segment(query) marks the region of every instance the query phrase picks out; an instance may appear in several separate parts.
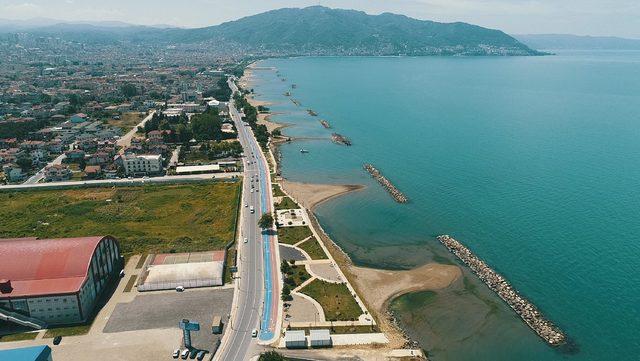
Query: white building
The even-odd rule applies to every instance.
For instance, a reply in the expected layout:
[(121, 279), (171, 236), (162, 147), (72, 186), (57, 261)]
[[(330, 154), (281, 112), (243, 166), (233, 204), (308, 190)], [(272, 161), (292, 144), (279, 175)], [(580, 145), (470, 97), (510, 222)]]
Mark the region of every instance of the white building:
[(317, 330), (310, 330), (309, 340), (311, 347), (332, 347), (332, 342), (329, 329), (319, 329)]
[(157, 174), (161, 172), (163, 168), (162, 165), (162, 159), (161, 155), (147, 155), (125, 154), (122, 158), (123, 166), (127, 175), (146, 175)]
[(285, 330), (285, 348), (307, 348), (307, 343), (306, 338), (304, 330)]

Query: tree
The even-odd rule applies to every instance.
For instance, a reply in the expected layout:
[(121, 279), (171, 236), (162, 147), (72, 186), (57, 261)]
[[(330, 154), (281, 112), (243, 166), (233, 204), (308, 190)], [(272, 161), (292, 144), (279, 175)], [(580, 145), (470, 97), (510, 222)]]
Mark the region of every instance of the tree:
[(287, 361), (288, 359), (275, 351), (267, 351), (269, 352), (262, 353), (259, 358), (258, 361)]
[(137, 95), (138, 93), (138, 91), (134, 84), (126, 83), (120, 88), (121, 92), (126, 98), (130, 98)]
[(28, 170), (31, 168), (32, 164), (32, 159), (29, 157), (25, 156), (21, 156), (17, 158), (16, 163), (22, 170)]
[(274, 221), (273, 216), (269, 213), (264, 213), (260, 218), (258, 224), (261, 229), (268, 229), (272, 227)]

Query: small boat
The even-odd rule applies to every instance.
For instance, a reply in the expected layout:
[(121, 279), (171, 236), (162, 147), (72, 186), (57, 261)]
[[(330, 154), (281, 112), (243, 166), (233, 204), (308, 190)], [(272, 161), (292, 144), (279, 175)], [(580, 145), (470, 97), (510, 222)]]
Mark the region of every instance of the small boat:
[(300, 153), (309, 153), (309, 151), (303, 148), (301, 148), (300, 151)]

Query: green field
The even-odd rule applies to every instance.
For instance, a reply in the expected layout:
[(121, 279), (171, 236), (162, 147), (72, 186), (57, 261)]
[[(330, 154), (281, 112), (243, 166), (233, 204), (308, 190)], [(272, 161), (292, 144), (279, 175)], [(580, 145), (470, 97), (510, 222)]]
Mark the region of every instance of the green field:
[(300, 208), (298, 204), (294, 202), (291, 198), (285, 196), (282, 199), (276, 206), (276, 210), (293, 209), (298, 209)]
[(310, 256), (312, 260), (324, 259), (328, 258), (326, 254), (320, 245), (317, 239), (314, 237), (297, 246), (306, 252)]
[(16, 341), (33, 340), (37, 337), (38, 333), (36, 332), (23, 332), (25, 333), (20, 333), (2, 336), (0, 336), (0, 342), (11, 342)]
[(53, 338), (57, 336), (64, 336), (62, 337), (71, 336), (75, 336), (87, 334), (91, 328), (91, 324), (85, 324), (83, 325), (73, 326), (54, 328), (49, 329), (44, 333), (44, 338)]
[(280, 185), (278, 184), (273, 184), (273, 196), (276, 197), (286, 196), (286, 195), (281, 189)]
[(316, 279), (299, 291), (305, 294), (316, 300), (322, 307), (324, 311), (326, 319), (330, 321), (341, 321), (356, 320), (362, 313), (361, 309), (345, 284), (336, 284)]
[(16, 192), (0, 192), (0, 238), (36, 236), (42, 238), (111, 235), (119, 240), (122, 252), (126, 256), (143, 253), (199, 251), (221, 249), (233, 239), (240, 195), (240, 182), (217, 182), (208, 183), (165, 185), (148, 185), (136, 187), (96, 188), (81, 188), (54, 190), (40, 190)]
[(292, 245), (303, 240), (304, 239), (312, 235), (311, 231), (308, 226), (301, 227), (282, 227), (277, 229), (279, 243), (291, 244)]

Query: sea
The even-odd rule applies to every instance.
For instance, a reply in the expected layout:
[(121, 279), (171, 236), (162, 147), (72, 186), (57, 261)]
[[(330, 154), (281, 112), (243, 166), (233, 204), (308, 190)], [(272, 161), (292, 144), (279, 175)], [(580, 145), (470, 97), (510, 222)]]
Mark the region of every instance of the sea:
[[(614, 51), (564, 51), (551, 56), (531, 57), (309, 57), (262, 60), (254, 71), (252, 87), (257, 99), (268, 101), (273, 120), (289, 125), (282, 132), (296, 140), (281, 146), (283, 177), (300, 182), (365, 185), (366, 189), (323, 203), (315, 211), (324, 229), (360, 266), (405, 270), (429, 262), (460, 264), (434, 238), (447, 233), (467, 246), (507, 279), (570, 337), (570, 343), (557, 349), (547, 346), (512, 310), (467, 270), (458, 282), (445, 290), (411, 293), (395, 299), (390, 306), (402, 326), (428, 353), (431, 360), (527, 360), (640, 360), (640, 52)], [(363, 163), (372, 163), (411, 200), (406, 204), (399, 204), (363, 170)], [(331, 143), (332, 131), (350, 138), (352, 147)], [(325, 130), (320, 121), (327, 120), (333, 128)]]

